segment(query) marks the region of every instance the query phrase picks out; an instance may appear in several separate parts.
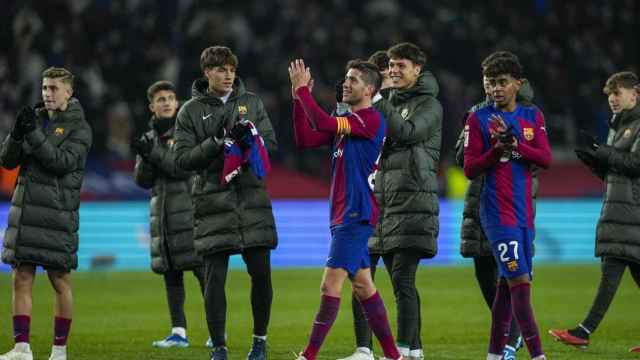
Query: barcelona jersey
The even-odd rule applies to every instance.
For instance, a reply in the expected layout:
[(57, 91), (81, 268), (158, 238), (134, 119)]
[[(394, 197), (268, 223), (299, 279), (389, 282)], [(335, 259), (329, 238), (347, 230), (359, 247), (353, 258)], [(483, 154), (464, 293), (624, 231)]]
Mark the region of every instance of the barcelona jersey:
[[(547, 169), (551, 161), (551, 152), (548, 141), (542, 112), (536, 106), (523, 106), (518, 104), (513, 112), (500, 111), (495, 105), (491, 104), (470, 113), (465, 126), (464, 161), (464, 172), (470, 179), (484, 173), (486, 181), (481, 194), (480, 213), (481, 223), (485, 229), (492, 227), (507, 227), (534, 228), (534, 214), (532, 194), (532, 164)], [(518, 143), (513, 150), (505, 152), (497, 150), (494, 146), (497, 140), (495, 136), (496, 118), (501, 118)]]
[(306, 87), (297, 91), (298, 99), (294, 103), (294, 138), (299, 147), (315, 147), (323, 145), (331, 145), (331, 182), (330, 205), (331, 226), (343, 224), (368, 223), (374, 227), (377, 223), (380, 210), (373, 194), (373, 183), (386, 133), (386, 126), (383, 114), (371, 107), (367, 107), (341, 117), (332, 117), (325, 113), (315, 102)]

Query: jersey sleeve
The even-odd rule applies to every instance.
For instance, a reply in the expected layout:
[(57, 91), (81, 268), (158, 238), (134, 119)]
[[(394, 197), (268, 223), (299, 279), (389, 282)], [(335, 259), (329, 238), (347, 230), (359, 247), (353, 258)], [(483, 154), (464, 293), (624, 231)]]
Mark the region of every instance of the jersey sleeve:
[(353, 113), (345, 117), (333, 117), (327, 114), (315, 101), (311, 95), (308, 87), (305, 86), (298, 89), (296, 93), (304, 112), (317, 131), (334, 135), (343, 135), (370, 138), (374, 138), (381, 124), (381, 120), (379, 114), (373, 111), (372, 112), (366, 111), (361, 114)]
[(464, 164), (463, 168), (465, 174), (468, 178), (472, 179), (482, 174), (486, 169), (491, 167), (497, 163), (501, 154), (493, 146), (488, 150), (483, 153), (484, 145), (484, 141), (479, 119), (475, 113), (470, 113), (466, 121), (465, 130), (468, 130), (466, 139), (464, 139)]
[(293, 106), (293, 126), (294, 140), (297, 146), (301, 148), (312, 148), (330, 144), (333, 137), (332, 134), (320, 132), (313, 128), (310, 123), (299, 100), (295, 98)]
[(552, 159), (552, 155), (546, 131), (544, 117), (541, 111), (537, 110), (536, 113), (536, 122), (534, 130), (534, 136), (533, 140), (529, 145), (523, 142), (519, 142), (516, 151), (521, 154), (524, 159), (542, 168), (547, 168), (550, 166)]

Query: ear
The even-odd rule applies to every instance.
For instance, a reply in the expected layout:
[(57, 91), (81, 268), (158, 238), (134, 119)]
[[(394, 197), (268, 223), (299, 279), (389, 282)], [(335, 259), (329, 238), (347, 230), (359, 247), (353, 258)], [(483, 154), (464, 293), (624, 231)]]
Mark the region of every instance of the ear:
[(414, 68), (416, 76), (417, 75), (419, 75), (421, 73), (422, 69), (422, 65), (416, 65)]
[(148, 106), (150, 111), (153, 113), (155, 113), (154, 108), (155, 108), (153, 103), (150, 103)]

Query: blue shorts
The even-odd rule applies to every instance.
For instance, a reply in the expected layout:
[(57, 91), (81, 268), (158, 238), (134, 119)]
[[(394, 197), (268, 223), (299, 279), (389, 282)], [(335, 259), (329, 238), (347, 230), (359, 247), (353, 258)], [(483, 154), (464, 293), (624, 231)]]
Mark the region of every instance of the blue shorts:
[(347, 271), (350, 278), (353, 278), (360, 269), (370, 268), (370, 259), (368, 249), (368, 239), (373, 233), (373, 228), (371, 225), (362, 223), (338, 225), (331, 228), (331, 234), (332, 236), (330, 250), (326, 263), (326, 267), (333, 268), (341, 268)]
[(532, 248), (534, 236), (534, 230), (529, 228), (519, 227), (492, 227), (484, 229), (485, 233), (491, 244), (498, 266), (500, 276), (507, 278), (514, 278), (528, 273), (530, 280), (532, 276)]

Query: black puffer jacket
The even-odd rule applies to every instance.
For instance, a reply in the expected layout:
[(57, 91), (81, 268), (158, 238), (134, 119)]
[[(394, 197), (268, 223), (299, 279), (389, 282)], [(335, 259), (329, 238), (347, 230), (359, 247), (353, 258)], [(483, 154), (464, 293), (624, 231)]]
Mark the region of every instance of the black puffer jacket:
[(611, 124), (606, 146), (601, 146), (598, 150), (598, 155), (603, 161), (599, 170), (605, 175), (606, 189), (604, 195), (604, 201), (596, 232), (596, 244), (595, 253), (597, 257), (606, 256), (617, 257), (640, 262), (640, 105), (636, 105), (633, 109), (621, 112)]
[(195, 253), (193, 237), (193, 209), (191, 196), (192, 174), (177, 167), (175, 159), (175, 153), (172, 148), (175, 142), (173, 124), (170, 129), (162, 134), (154, 125), (155, 119), (150, 122), (151, 129), (145, 134), (153, 141), (154, 145), (147, 160), (137, 155), (134, 177), (137, 184), (143, 188), (152, 189), (150, 204), (150, 226), (151, 242), (150, 246), (151, 262), (151, 267), (154, 272), (161, 273), (171, 270), (191, 270), (202, 264), (202, 259)]
[(197, 252), (201, 255), (224, 251), (233, 253), (242, 252), (245, 248), (258, 247), (276, 248), (277, 244), (277, 237), (271, 202), (266, 190), (264, 180), (258, 180), (247, 167), (229, 183), (223, 186), (220, 182), (224, 161), (222, 144), (216, 142), (213, 138), (223, 126), (229, 130), (238, 120), (241, 112), (244, 117), (254, 123), (268, 150), (273, 153), (277, 145), (274, 131), (262, 101), (254, 94), (246, 91), (242, 82), (237, 77), (233, 91), (226, 104), (207, 92), (208, 84), (206, 79), (200, 79), (194, 82), (192, 90), (192, 98), (183, 105), (178, 114), (176, 129), (176, 159), (178, 166), (187, 171), (197, 172), (192, 190), (195, 222), (194, 239)]
[(385, 114), (388, 124), (388, 134), (382, 154), (380, 168), (375, 178), (374, 193), (380, 207), (380, 219), (375, 234), (369, 239), (369, 251), (373, 254), (384, 254), (400, 249), (408, 249), (416, 251), (422, 257), (431, 258), (437, 254), (437, 240), (439, 229), (439, 207), (437, 173), (441, 143), (442, 107), (437, 98), (439, 87), (435, 78), (428, 70), (420, 75), (414, 87), (403, 91), (392, 90), (388, 102), (381, 101), (374, 104), (377, 109)]
[(72, 98), (64, 112), (55, 112), (48, 122), (47, 129), (41, 130), (48, 115), (46, 111), (38, 111), (37, 129), (24, 136), (24, 141), (16, 141), (9, 134), (5, 139), (0, 150), (0, 161), (3, 167), (10, 169), (20, 166), (17, 182), (13, 193), (3, 245), (2, 261), (15, 266), (21, 263), (33, 263), (52, 269), (67, 271), (77, 268), (80, 192), (83, 180), (85, 164), (92, 141), (91, 129), (85, 119), (83, 109), (77, 100)]

